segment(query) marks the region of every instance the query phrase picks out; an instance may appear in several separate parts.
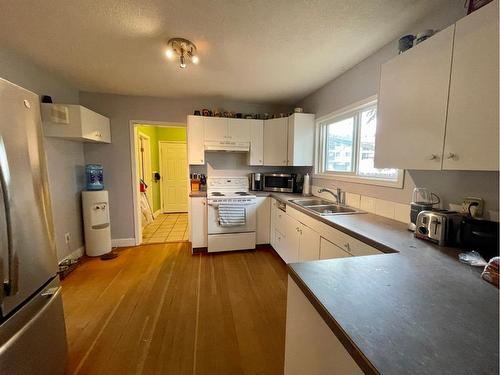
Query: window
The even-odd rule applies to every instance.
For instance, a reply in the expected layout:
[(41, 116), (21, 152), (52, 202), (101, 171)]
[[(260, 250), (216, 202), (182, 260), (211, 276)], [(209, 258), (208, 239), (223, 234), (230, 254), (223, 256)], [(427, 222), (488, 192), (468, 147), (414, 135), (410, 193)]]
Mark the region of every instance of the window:
[(320, 177), (329, 177), (342, 180), (390, 186), (402, 187), (403, 171), (395, 169), (380, 169), (374, 167), (376, 125), (377, 127), (377, 105), (375, 97), (357, 104), (351, 107), (318, 120), (317, 125), (318, 129), (317, 146), (316, 174)]

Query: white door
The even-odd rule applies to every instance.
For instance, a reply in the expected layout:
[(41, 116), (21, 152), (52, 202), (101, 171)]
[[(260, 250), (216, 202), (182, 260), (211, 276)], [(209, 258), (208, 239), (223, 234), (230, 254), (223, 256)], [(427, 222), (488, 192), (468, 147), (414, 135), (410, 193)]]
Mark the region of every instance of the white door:
[(194, 197), (190, 199), (191, 203), (190, 217), (189, 221), (191, 228), (191, 240), (193, 248), (200, 248), (207, 247), (207, 228), (208, 224), (207, 217), (207, 205), (206, 198), (202, 197)]
[(337, 258), (350, 257), (351, 255), (347, 252), (342, 249), (331, 242), (321, 237), (320, 242), (320, 259), (332, 259)]
[(264, 152), (263, 148), (264, 136), (264, 124), (263, 120), (252, 120), (253, 122), (250, 127), (250, 146), (249, 161), (249, 165), (263, 165), (264, 159)]
[(499, 169), (499, 63), (499, 16), (498, 1), (494, 1), (457, 22), (454, 42), (452, 72), (450, 86), (448, 114), (443, 163), (443, 169), (452, 170), (490, 170), (494, 171)]
[(300, 241), (299, 254), (299, 261), (308, 261), (319, 260), (320, 246), (320, 235), (316, 232), (310, 228), (306, 226), (299, 222)]
[(285, 257), (282, 259), (287, 263), (293, 263), (299, 261), (300, 235), (300, 224), (298, 221), (286, 214), (283, 214), (285, 221), (285, 244), (286, 244), (284, 253)]
[(441, 170), (443, 143), (445, 131), (454, 29), (453, 25), (382, 65), (378, 102), (378, 114), (375, 155), (375, 168), (390, 168), (436, 170)]
[(269, 244), (270, 242), (271, 214), (271, 210), (270, 205), (271, 198), (267, 197), (257, 197), (256, 200), (257, 210), (256, 233), (256, 244)]
[(150, 206), (153, 210), (153, 187), (151, 163), (151, 151), (150, 138), (146, 135), (139, 132), (138, 135), (138, 163), (138, 171), (139, 185), (141, 179), (147, 184), (146, 194)]
[(166, 213), (179, 212), (188, 212), (188, 175), (187, 154), (186, 143), (160, 142), (160, 157), (161, 191), (162, 212)]
[(250, 142), (250, 128), (256, 120), (246, 119), (230, 119), (229, 122), (228, 133), (230, 141), (241, 142)]
[(201, 165), (205, 164), (204, 136), (204, 126), (203, 117), (199, 116), (188, 116), (187, 131), (188, 153), (188, 161), (190, 165)]
[(228, 118), (208, 117), (203, 117), (204, 127), (204, 137), (205, 141), (226, 141), (229, 139), (228, 130), (229, 120)]
[(276, 118), (278, 119), (264, 120), (264, 165), (269, 166), (287, 166), (287, 160), (288, 126), (288, 118)]

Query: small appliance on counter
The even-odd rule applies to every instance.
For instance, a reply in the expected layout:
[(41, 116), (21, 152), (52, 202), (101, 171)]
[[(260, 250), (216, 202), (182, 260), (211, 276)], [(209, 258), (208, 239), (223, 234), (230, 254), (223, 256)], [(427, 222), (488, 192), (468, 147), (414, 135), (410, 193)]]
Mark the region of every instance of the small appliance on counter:
[(458, 242), (459, 242), (458, 247), (469, 250), (474, 250), (481, 254), (482, 257), (487, 260), (499, 255), (499, 223), (487, 220), (473, 218), (473, 217), (467, 216), (463, 217), (459, 225)]
[(205, 191), (206, 189), (206, 177), (204, 174), (194, 173), (190, 175), (190, 181), (191, 191), (194, 192)]
[(416, 223), (415, 237), (431, 241), (441, 246), (449, 245), (450, 246), (458, 244), (459, 240), (458, 235), (461, 221), (463, 217), (462, 215), (454, 211), (440, 210), (434, 210), (432, 211), (420, 211), (417, 216)]
[(251, 173), (250, 176), (250, 190), (255, 191), (261, 191), (263, 188), (263, 174), (261, 173)]
[(263, 188), (262, 190), (266, 191), (288, 193), (293, 193), (297, 191), (297, 174), (279, 173), (271, 173), (269, 174), (263, 174)]
[(435, 205), (440, 204), (440, 198), (435, 194), (431, 192), (425, 188), (416, 187), (413, 191), (412, 197), (412, 201), (410, 205), (410, 221), (408, 229), (412, 231), (416, 231), (416, 226), (418, 214), (422, 211), (432, 211)]

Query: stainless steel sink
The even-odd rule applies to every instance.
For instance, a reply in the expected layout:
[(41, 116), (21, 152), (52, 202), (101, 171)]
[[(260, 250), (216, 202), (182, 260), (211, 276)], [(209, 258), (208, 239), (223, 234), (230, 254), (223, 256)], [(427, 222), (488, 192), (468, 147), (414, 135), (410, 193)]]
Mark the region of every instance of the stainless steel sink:
[(347, 207), (338, 205), (334, 205), (330, 204), (332, 205), (325, 205), (319, 206), (307, 207), (307, 209), (312, 211), (322, 216), (336, 215), (339, 214), (360, 213), (360, 211)]
[(289, 201), (303, 207), (319, 206), (326, 205), (330, 205), (333, 203), (331, 202), (326, 200), (313, 198), (308, 198), (310, 199), (297, 199), (291, 200)]
[(289, 200), (293, 203), (305, 208), (305, 209), (321, 216), (326, 216), (346, 214), (358, 214), (364, 212), (352, 208), (341, 205), (335, 204), (329, 201), (317, 198), (310, 198), (306, 199), (299, 199)]

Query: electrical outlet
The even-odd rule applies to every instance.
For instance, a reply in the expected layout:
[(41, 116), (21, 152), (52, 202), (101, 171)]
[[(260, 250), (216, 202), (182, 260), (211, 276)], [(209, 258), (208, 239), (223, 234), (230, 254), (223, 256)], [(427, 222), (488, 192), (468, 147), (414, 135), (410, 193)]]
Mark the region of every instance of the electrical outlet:
[(471, 212), (473, 217), (481, 217), (483, 213), (484, 202), (482, 198), (470, 197), (464, 197), (462, 203), (462, 211), (465, 213), (469, 213), (469, 207), (471, 208), (470, 211)]
[(70, 243), (71, 239), (71, 235), (69, 232), (65, 234), (65, 243), (68, 244)]

